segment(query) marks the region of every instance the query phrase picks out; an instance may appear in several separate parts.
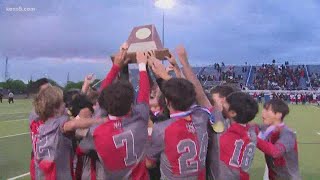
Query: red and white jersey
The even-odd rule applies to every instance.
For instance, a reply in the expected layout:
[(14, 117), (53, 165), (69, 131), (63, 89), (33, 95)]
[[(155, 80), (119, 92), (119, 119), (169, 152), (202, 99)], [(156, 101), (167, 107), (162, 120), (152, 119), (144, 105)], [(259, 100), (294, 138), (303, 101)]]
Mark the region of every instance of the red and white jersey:
[[(43, 121), (40, 121), (38, 116), (35, 112), (33, 109), (29, 116), (29, 126), (31, 141), (32, 142), (35, 142), (38, 136), (39, 132), (38, 133), (39, 126), (43, 124)], [(31, 180), (35, 180), (35, 162), (33, 149), (36, 149), (36, 144), (34, 143), (32, 145), (31, 157), (30, 164), (30, 172)]]
[(266, 142), (258, 138), (258, 143), (257, 145), (260, 150), (266, 153), (265, 156), (266, 160), (269, 170), (269, 180), (284, 179), (297, 180), (301, 180), (301, 175), (300, 175), (298, 159), (298, 148), (297, 143), (296, 136), (293, 131), (286, 126), (282, 125), (277, 127), (266, 137)]
[(242, 125), (237, 123), (233, 123), (229, 129), (220, 138), (220, 179), (231, 180), (235, 179), (242, 180), (250, 180), (248, 172), (252, 164), (255, 152), (256, 146), (256, 135), (255, 128), (248, 125)]
[[(155, 163), (156, 161), (160, 159), (161, 178), (174, 180), (177, 179), (193, 179), (206, 180), (206, 160), (208, 141), (208, 135), (207, 131), (209, 119), (208, 113), (203, 110), (199, 109), (193, 111), (189, 116), (179, 117), (172, 117), (171, 119), (155, 124), (153, 128), (151, 144), (147, 152), (147, 158)], [(188, 117), (192, 120), (187, 120)]]
[(149, 118), (149, 108), (147, 104), (142, 103), (134, 106), (131, 115), (123, 118), (108, 121), (98, 126), (90, 128), (87, 136), (80, 144), (77, 151), (79, 152), (86, 153), (92, 150), (96, 151), (103, 165), (106, 179), (130, 179), (137, 180), (149, 178), (148, 172), (144, 162), (145, 154), (144, 154), (148, 137), (147, 127)]
[[(74, 152), (73, 154), (72, 141), (71, 136), (68, 136), (62, 132), (63, 125), (67, 122), (68, 118), (67, 116), (63, 116), (56, 118), (50, 118), (45, 122), (41, 124), (42, 120), (39, 120), (32, 125), (32, 149), (34, 153), (35, 167), (35, 180), (47, 180), (56, 179), (58, 180), (73, 179), (73, 172), (72, 163)], [(36, 134), (36, 130), (38, 131)]]

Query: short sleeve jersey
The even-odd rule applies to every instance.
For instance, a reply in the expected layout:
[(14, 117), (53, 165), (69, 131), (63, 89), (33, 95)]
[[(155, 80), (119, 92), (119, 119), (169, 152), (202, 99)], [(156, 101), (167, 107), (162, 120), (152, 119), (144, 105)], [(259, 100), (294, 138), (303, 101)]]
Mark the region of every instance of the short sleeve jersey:
[(230, 179), (249, 180), (249, 176), (248, 172), (252, 164), (256, 147), (256, 135), (255, 128), (248, 125), (242, 125), (237, 123), (233, 123), (229, 129), (220, 138), (220, 147), (222, 147), (220, 150), (220, 179)]
[(208, 135), (207, 131), (209, 118), (208, 113), (202, 110), (195, 110), (191, 115), (191, 120), (186, 120), (185, 117), (171, 119), (155, 124), (153, 129), (151, 143), (150, 147), (147, 152), (147, 158), (150, 160), (155, 162), (160, 159), (161, 178), (173, 180), (180, 179), (197, 179), (202, 180), (206, 179), (206, 160), (208, 141)]
[(67, 116), (63, 116), (56, 118), (51, 118), (49, 119), (38, 127), (38, 133), (33, 138), (33, 150), (36, 164), (35, 171), (35, 180), (52, 179), (63, 180), (68, 179), (72, 179), (73, 175), (72, 170), (72, 163), (73, 155), (72, 142), (71, 138), (62, 132), (63, 125), (67, 122), (68, 118)]
[(266, 160), (269, 170), (269, 176), (270, 180), (279, 179), (301, 180), (298, 161), (298, 150), (296, 136), (292, 130), (290, 130), (287, 126), (283, 126), (281, 127), (276, 129), (268, 136), (266, 140), (277, 146), (285, 152), (284, 155), (278, 158), (273, 158), (267, 155), (265, 156)]
[(134, 106), (130, 115), (121, 119), (115, 120), (110, 120), (98, 126), (90, 128), (87, 137), (79, 144), (80, 151), (85, 152), (92, 150), (96, 151), (103, 166), (106, 179), (125, 179), (140, 180), (149, 179), (148, 172), (145, 165), (145, 152), (148, 135), (147, 128), (149, 117), (149, 106), (143, 103), (141, 103)]

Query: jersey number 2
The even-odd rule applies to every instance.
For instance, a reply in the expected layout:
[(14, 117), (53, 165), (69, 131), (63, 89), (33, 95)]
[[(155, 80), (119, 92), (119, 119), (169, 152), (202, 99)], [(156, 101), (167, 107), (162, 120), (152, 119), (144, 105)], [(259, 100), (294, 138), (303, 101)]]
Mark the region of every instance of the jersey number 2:
[[(178, 158), (178, 159), (180, 174), (187, 174), (195, 172), (197, 172), (199, 164), (197, 160), (195, 160), (196, 156), (198, 155), (197, 150), (196, 144), (193, 140), (189, 139), (180, 140), (177, 146), (177, 152), (182, 155)], [(202, 138), (200, 150), (199, 160), (202, 165), (205, 165), (206, 153), (207, 147), (208, 137), (207, 133), (205, 133)]]

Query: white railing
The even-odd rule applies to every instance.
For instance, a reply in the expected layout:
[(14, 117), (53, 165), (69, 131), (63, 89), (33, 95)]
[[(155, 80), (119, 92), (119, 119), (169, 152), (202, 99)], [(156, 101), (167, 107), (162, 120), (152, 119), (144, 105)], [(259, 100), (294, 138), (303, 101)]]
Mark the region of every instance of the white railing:
[(309, 84), (312, 89), (312, 86), (310, 78), (308, 69), (306, 65), (304, 65), (304, 67), (306, 71)]
[(246, 82), (246, 85), (245, 86), (247, 87), (250, 79), (253, 66), (251, 64), (250, 69)]

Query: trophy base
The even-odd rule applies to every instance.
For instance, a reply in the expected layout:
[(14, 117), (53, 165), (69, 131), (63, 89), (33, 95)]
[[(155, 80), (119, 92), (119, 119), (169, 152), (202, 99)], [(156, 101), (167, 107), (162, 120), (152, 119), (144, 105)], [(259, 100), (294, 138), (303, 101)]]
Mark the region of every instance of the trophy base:
[[(158, 50), (154, 50), (155, 52), (155, 57), (160, 60), (166, 60), (166, 58), (165, 57), (170, 55), (169, 51), (166, 47), (165, 49)], [(126, 58), (129, 58), (130, 59), (129, 63), (137, 63), (136, 56), (136, 52), (128, 52), (126, 56)], [(114, 57), (116, 56), (112, 55), (111, 58), (112, 61), (114, 61)]]

